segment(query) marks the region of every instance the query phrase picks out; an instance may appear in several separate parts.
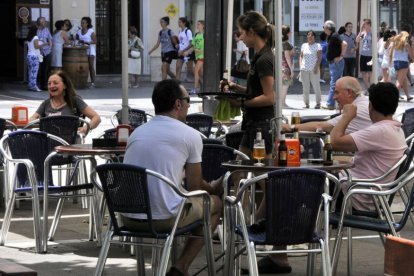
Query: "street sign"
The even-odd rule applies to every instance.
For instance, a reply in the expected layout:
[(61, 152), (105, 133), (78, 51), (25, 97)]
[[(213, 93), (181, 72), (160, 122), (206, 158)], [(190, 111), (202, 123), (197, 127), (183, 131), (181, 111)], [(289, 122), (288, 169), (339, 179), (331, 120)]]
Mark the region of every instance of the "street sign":
[(166, 8), (166, 10), (165, 10), (169, 17), (171, 18), (175, 17), (178, 12), (178, 7), (174, 4), (173, 3), (169, 4)]

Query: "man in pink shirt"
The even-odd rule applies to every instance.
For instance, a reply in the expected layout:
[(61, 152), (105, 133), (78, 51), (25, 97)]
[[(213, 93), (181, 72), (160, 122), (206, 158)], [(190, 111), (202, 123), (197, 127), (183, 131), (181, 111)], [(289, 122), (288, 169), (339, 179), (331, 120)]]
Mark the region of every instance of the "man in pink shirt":
[[(351, 103), (344, 106), (342, 117), (332, 130), (331, 135), (332, 144), (335, 150), (347, 152), (355, 152), (354, 159), (355, 166), (351, 170), (351, 174), (353, 178), (375, 178), (380, 176), (393, 166), (402, 156), (407, 147), (404, 134), (401, 128), (401, 123), (392, 119), (398, 106), (399, 92), (395, 85), (391, 83), (379, 83), (373, 85), (368, 89), (369, 95), (369, 115), (373, 124), (370, 126), (349, 134), (345, 132), (348, 125), (357, 114), (357, 107)], [(352, 207), (358, 210), (373, 210), (374, 206), (370, 197), (359, 195), (355, 195), (352, 199)], [(394, 172), (384, 179), (382, 183), (393, 182), (397, 172)], [(344, 185), (343, 191), (347, 191), (347, 185)]]

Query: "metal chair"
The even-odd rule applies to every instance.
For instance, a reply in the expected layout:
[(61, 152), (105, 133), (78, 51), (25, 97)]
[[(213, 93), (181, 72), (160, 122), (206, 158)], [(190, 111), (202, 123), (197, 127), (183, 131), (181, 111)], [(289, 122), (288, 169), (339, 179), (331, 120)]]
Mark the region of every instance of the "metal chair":
[[(247, 249), (249, 275), (258, 275), (256, 255), (263, 255), (271, 253), (321, 253), (323, 275), (330, 275), (329, 236), (328, 231), (329, 195), (323, 192), (329, 190), (327, 179), (337, 181), (335, 177), (320, 170), (297, 168), (290, 168), (271, 172), (246, 180), (236, 196), (226, 196), (225, 201), (225, 206), (227, 230), (227, 243), (224, 275), (235, 275), (235, 258)], [(241, 202), (244, 192), (252, 185), (260, 181), (265, 181), (266, 189), (265, 197), (266, 201), (266, 217), (265, 224), (246, 225)], [(255, 251), (255, 245), (268, 245), (281, 246), (294, 245), (308, 243), (309, 249), (276, 250), (268, 251)], [(323, 205), (324, 217), (323, 227), (318, 223), (319, 213)], [(241, 249), (235, 246), (241, 243), (244, 245)], [(314, 247), (319, 244), (319, 248)]]
[(249, 158), (248, 156), (241, 152), (232, 148), (223, 145), (213, 144), (203, 144), (202, 161), (202, 167), (203, 179), (207, 181), (211, 181), (219, 178), (223, 176), (227, 172), (221, 165), (221, 163), (231, 160), (235, 160), (237, 156), (241, 159), (248, 160)]
[(210, 136), (212, 127), (213, 125), (213, 118), (212, 116), (200, 113), (196, 113), (192, 114), (188, 114), (186, 120), (186, 124), (193, 128), (197, 130), (201, 133), (207, 138)]
[[(29, 123), (24, 129), (29, 129), (38, 126), (39, 130), (49, 133), (63, 139), (69, 144), (84, 143), (84, 137), (90, 132), (90, 124), (85, 119), (78, 116), (66, 115), (61, 115), (59, 116), (49, 116), (40, 118)], [(59, 166), (54, 168), (58, 171), (58, 180), (64, 182), (62, 172), (68, 170), (77, 173), (76, 178), (74, 178), (75, 184), (80, 183), (87, 183), (87, 173), (85, 165), (82, 160), (71, 156), (56, 156), (52, 161), (52, 166)], [(61, 198), (58, 203), (49, 235), (49, 240), (53, 240), (54, 238), (64, 202), (64, 198)], [(87, 129), (85, 134), (79, 134), (78, 128), (86, 124)], [(61, 144), (58, 142), (50, 141), (50, 151), (53, 151), (56, 146)], [(87, 209), (87, 202), (82, 200), (82, 206)], [(73, 176), (66, 174), (66, 181)], [(73, 167), (78, 169), (73, 171)]]
[[(34, 233), (36, 244), (36, 252), (43, 253), (47, 251), (47, 229), (48, 223), (47, 219), (43, 219), (43, 229), (41, 229), (41, 219), (40, 214), (39, 199), (42, 195), (38, 193), (43, 191), (43, 217), (48, 218), (48, 197), (65, 198), (83, 196), (92, 196), (93, 184), (86, 184), (72, 185), (73, 181), (72, 176), (65, 185), (56, 185), (53, 180), (51, 168), (56, 152), (51, 152), (50, 144), (58, 142), (63, 145), (67, 145), (67, 142), (60, 138), (44, 132), (27, 130), (13, 132), (4, 136), (0, 141), (0, 151), (9, 163), (14, 165), (12, 176), (10, 198), (8, 200), (0, 237), (0, 245), (4, 245), (9, 228), (15, 200), (28, 199), (32, 200)], [(85, 194), (76, 193), (80, 191), (85, 191)], [(90, 221), (92, 222), (92, 212), (90, 213)], [(90, 224), (90, 234), (92, 231), (92, 223)], [(48, 189), (43, 189), (46, 182)]]
[[(214, 261), (212, 247), (209, 205), (210, 207), (210, 199), (208, 193), (204, 191), (183, 192), (183, 190), (178, 188), (172, 181), (158, 173), (141, 167), (127, 164), (117, 164), (114, 163), (101, 165), (96, 168), (102, 187), (107, 204), (110, 217), (110, 223), (100, 252), (98, 261), (95, 272), (95, 276), (102, 275), (110, 244), (118, 244), (145, 245), (159, 248), (163, 247), (161, 261), (152, 265), (153, 269), (158, 268), (155, 275), (165, 275), (173, 241), (176, 236), (189, 233), (199, 227), (203, 227), (209, 275), (215, 275)], [(174, 227), (169, 232), (159, 232), (155, 230), (152, 223), (151, 202), (156, 199), (150, 198), (148, 191), (148, 177), (154, 177), (160, 180), (167, 185), (179, 196), (185, 198), (195, 196), (202, 196), (204, 201), (204, 218), (182, 228), (178, 228), (177, 225), (185, 204), (184, 199), (178, 210), (177, 218)], [(117, 213), (139, 213), (147, 215), (148, 230), (139, 232), (131, 230), (124, 226), (119, 225), (117, 219)], [(114, 237), (126, 237), (137, 238), (128, 243), (122, 239), (115, 240)], [(147, 238), (154, 239), (158, 242), (147, 242), (139, 238)], [(146, 274), (141, 265), (139, 268), (139, 275)], [(159, 240), (165, 240), (164, 246), (158, 243)]]
[(414, 133), (414, 108), (409, 108), (411, 109), (406, 109), (404, 113), (403, 112), (401, 121), (402, 125), (402, 128), (404, 132), (405, 136), (405, 137), (409, 137), (410, 135)]
[(240, 144), (243, 136), (244, 135), (244, 131), (236, 131), (234, 132), (230, 132), (225, 135), (225, 143), (226, 145), (235, 149), (239, 149)]
[[(147, 113), (143, 110), (132, 108), (128, 108), (128, 121), (130, 126), (131, 124), (132, 130), (133, 130), (145, 123), (149, 120), (149, 117), (153, 117), (151, 115)], [(120, 124), (122, 124), (122, 109), (118, 110), (117, 110), (115, 114), (111, 117), (111, 122), (114, 127), (115, 127)]]
[[(2, 155), (0, 153), (0, 169), (3, 173), (3, 190), (0, 189), (0, 207), (3, 203), (3, 202), (1, 202), (4, 196), (4, 202), (8, 201), (9, 190), (8, 183), (8, 178), (9, 178), (8, 174), (8, 170), (6, 169), (7, 165)], [(17, 126), (12, 122), (3, 118), (0, 118), (0, 137), (4, 137), (3, 136), (6, 131), (12, 132), (17, 130)]]
[[(330, 216), (330, 224), (337, 227), (337, 233), (332, 258), (333, 263), (332, 268), (334, 273), (336, 272), (342, 240), (344, 226), (348, 228), (347, 236), (348, 246), (348, 275), (352, 270), (352, 237), (351, 228), (373, 231), (383, 234), (388, 235), (398, 236), (398, 232), (402, 230), (405, 225), (412, 210), (414, 202), (414, 190), (412, 187), (401, 218), (398, 222), (391, 211), (388, 203), (388, 199), (414, 180), (414, 167), (410, 167), (406, 172), (393, 182), (384, 184), (378, 183), (358, 182), (345, 193), (340, 213), (332, 213)], [(357, 215), (351, 213), (351, 198), (357, 194), (369, 195), (376, 199), (378, 216), (374, 217)], [(381, 239), (384, 236), (380, 235)]]

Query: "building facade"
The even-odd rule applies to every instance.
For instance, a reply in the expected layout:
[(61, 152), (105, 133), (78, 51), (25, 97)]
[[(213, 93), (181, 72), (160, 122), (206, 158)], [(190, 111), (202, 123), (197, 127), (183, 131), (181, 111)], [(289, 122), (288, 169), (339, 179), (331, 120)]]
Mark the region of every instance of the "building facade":
[[(121, 0), (17, 0), (13, 1), (0, 1), (0, 8), (2, 15), (0, 19), (6, 28), (3, 38), (6, 41), (13, 41), (9, 45), (10, 51), (2, 51), (3, 66), (0, 70), (0, 79), (24, 80), (25, 70), (25, 46), (24, 41), (30, 24), (34, 24), (38, 16), (45, 16), (49, 23), (51, 32), (54, 30), (54, 21), (62, 19), (70, 19), (75, 27), (80, 26), (80, 19), (84, 16), (90, 16), (98, 39), (97, 49), (96, 70), (98, 75), (119, 75), (121, 71), (121, 15)], [(159, 19), (164, 16), (170, 16), (170, 27), (174, 32), (178, 32), (178, 17), (186, 16), (192, 23), (192, 28), (194, 33), (196, 21), (202, 19), (206, 20), (206, 52), (213, 53), (208, 57), (218, 60), (206, 62), (205, 67), (212, 67), (206, 71), (214, 74), (214, 78), (219, 79), (223, 66), (225, 49), (227, 13), (226, 8), (228, 0), (214, 1), (200, 0), (128, 0), (128, 24), (136, 26), (145, 47), (145, 52), (143, 56), (143, 74), (153, 81), (161, 80), (160, 70), (161, 62), (159, 48), (150, 57), (146, 54), (157, 41), (160, 28)], [(338, 27), (349, 21), (358, 27), (358, 22), (364, 18), (370, 18), (371, 0), (306, 0), (306, 2), (316, 2), (321, 7), (318, 11), (318, 19), (322, 22), (330, 18), (337, 23)], [(386, 21), (390, 27), (398, 30), (400, 23), (412, 24), (414, 16), (414, 7), (411, 0), (379, 0), (379, 22)], [(298, 49), (305, 39), (302, 23), (303, 11), (302, 5), (305, 0), (283, 0), (283, 23), (291, 26), (293, 33), (292, 42)], [(260, 10), (272, 23), (274, 16), (273, 0), (234, 0), (234, 20), (241, 14), (248, 10)], [(312, 26), (320, 27), (319, 23)]]

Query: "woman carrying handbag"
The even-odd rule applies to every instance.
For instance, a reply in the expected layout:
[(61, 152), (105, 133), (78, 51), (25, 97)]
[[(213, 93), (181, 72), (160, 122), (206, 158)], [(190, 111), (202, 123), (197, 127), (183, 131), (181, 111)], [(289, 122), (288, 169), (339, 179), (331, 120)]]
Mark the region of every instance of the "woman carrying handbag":
[(143, 44), (141, 40), (137, 35), (138, 34), (137, 30), (134, 26), (130, 26), (128, 32), (128, 38), (129, 36), (128, 45), (129, 49), (128, 62), (129, 85), (129, 88), (139, 88), (139, 76), (141, 73), (141, 53), (144, 49)]

